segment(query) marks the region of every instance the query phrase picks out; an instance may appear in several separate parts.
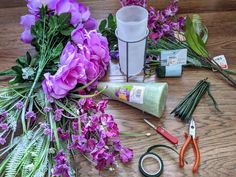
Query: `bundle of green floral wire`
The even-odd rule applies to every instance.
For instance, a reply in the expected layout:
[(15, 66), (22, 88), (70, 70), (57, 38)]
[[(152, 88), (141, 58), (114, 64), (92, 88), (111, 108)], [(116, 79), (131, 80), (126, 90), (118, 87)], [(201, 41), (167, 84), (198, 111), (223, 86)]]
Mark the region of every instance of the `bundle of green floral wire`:
[(171, 113), (172, 114), (174, 113), (176, 117), (180, 118), (182, 121), (186, 121), (187, 122), (191, 120), (192, 115), (196, 108), (198, 104), (202, 98), (206, 93), (207, 92), (209, 96), (212, 100), (216, 110), (220, 111), (218, 108), (217, 102), (215, 100), (210, 91), (210, 82), (207, 81), (207, 77), (206, 79), (199, 81), (196, 85), (194, 89), (190, 91), (188, 95), (177, 105)]

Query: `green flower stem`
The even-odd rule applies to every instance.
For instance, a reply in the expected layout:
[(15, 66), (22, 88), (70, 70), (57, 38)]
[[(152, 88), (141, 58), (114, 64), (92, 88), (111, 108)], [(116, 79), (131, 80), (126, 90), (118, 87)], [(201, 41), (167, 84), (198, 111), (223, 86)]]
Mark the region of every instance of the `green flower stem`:
[(56, 123), (54, 119), (53, 120), (53, 116), (52, 112), (49, 112), (49, 119), (51, 127), (51, 131), (52, 129), (55, 137), (55, 138), (57, 150), (60, 150), (60, 144), (58, 135)]
[(106, 90), (106, 88), (105, 86), (102, 90), (96, 93), (90, 95), (86, 95), (72, 94), (74, 93), (69, 94), (70, 97), (74, 98), (78, 99), (76, 98), (80, 99), (87, 98), (91, 98), (97, 96)]
[(78, 116), (78, 126), (79, 136), (82, 132), (81, 120), (79, 116), (79, 111), (77, 112)]
[(24, 106), (22, 110), (21, 116), (21, 120), (23, 131), (25, 134), (27, 132), (25, 119), (26, 107), (28, 103), (27, 104), (28, 100), (27, 98), (24, 105)]

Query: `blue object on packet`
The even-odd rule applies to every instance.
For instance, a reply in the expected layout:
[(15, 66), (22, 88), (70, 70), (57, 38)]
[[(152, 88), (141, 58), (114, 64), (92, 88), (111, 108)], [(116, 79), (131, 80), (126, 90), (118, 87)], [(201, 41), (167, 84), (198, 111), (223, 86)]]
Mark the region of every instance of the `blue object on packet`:
[(166, 67), (165, 70), (165, 77), (180, 77), (182, 74), (182, 65), (173, 65), (169, 66), (164, 66)]
[(157, 76), (162, 78), (167, 77), (181, 77), (182, 75), (182, 65), (185, 65), (187, 62), (187, 49), (182, 49), (178, 50), (165, 50), (161, 51), (161, 64), (157, 69)]

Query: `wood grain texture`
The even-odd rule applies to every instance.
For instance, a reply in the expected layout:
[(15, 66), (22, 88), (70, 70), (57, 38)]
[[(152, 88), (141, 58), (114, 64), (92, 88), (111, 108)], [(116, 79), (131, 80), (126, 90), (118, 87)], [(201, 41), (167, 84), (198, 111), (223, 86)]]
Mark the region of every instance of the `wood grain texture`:
[[(218, 103), (222, 113), (216, 112), (210, 99), (206, 95), (201, 101), (194, 114), (196, 120), (197, 130), (197, 134), (200, 138), (199, 143), (201, 154), (201, 165), (198, 174), (193, 175), (190, 168), (194, 158), (191, 148), (185, 158), (190, 164), (183, 169), (179, 169), (177, 155), (167, 150), (162, 150), (156, 151), (163, 157), (165, 168), (163, 176), (167, 177), (202, 176), (207, 176), (211, 177), (218, 176), (236, 176), (236, 94), (236, 90), (230, 86), (217, 74), (203, 69), (188, 68), (184, 70), (183, 78), (158, 79), (154, 76), (145, 80), (144, 82), (167, 82), (169, 85), (169, 93), (165, 113), (161, 119), (156, 118), (142, 112), (120, 102), (114, 101), (109, 102), (108, 112), (114, 115), (121, 131), (137, 133), (152, 133), (151, 137), (122, 137), (123, 144), (133, 149), (135, 154), (133, 161), (126, 166), (119, 165), (116, 171), (112, 172), (106, 171), (100, 173), (89, 163), (81, 157), (79, 160), (78, 167), (82, 177), (111, 176), (115, 176), (134, 177), (141, 176), (138, 170), (138, 160), (141, 155), (149, 146), (157, 144), (164, 144), (171, 145), (143, 122), (143, 117), (156, 124), (161, 124), (172, 133), (179, 138), (179, 145), (183, 145), (184, 139), (183, 133), (187, 130), (187, 125), (177, 120), (169, 114), (176, 105), (198, 81), (207, 77), (212, 84), (211, 90)], [(217, 0), (182, 0), (180, 3), (180, 12), (184, 14), (187, 13), (199, 13), (209, 29), (209, 36), (208, 47), (211, 54), (213, 55), (225, 54), (230, 65), (230, 69), (236, 70), (236, 0), (229, 0), (225, 1)], [(21, 15), (27, 13), (24, 0), (0, 0), (0, 70), (4, 70), (14, 64), (16, 57), (23, 55), (31, 47), (20, 42), (19, 37), (22, 30), (18, 23)], [(99, 19), (106, 17), (109, 13), (113, 13), (119, 8), (119, 4), (117, 0), (83, 0), (88, 5), (90, 5), (93, 16)], [(118, 63), (111, 61), (108, 73), (104, 80), (114, 82), (124, 82), (126, 78), (120, 74)], [(163, 8), (167, 3), (167, 1), (153, 0), (149, 3), (159, 8)], [(143, 78), (141, 74), (140, 76), (132, 77), (131, 81), (138, 82), (142, 82)], [(151, 162), (150, 167), (155, 166)], [(0, 81), (6, 80), (3, 77)]]

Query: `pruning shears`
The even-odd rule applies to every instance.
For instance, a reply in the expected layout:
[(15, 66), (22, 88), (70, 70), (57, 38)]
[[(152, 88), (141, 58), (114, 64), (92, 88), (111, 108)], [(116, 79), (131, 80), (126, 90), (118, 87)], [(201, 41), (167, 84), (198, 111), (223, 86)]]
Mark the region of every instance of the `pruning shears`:
[(179, 165), (182, 169), (184, 167), (185, 161), (184, 159), (185, 153), (187, 149), (191, 142), (192, 144), (192, 145), (195, 157), (195, 161), (192, 169), (193, 173), (196, 173), (198, 170), (200, 163), (200, 151), (198, 145), (198, 137), (196, 137), (196, 127), (194, 119), (192, 118), (189, 125), (189, 134), (185, 133), (185, 139), (186, 139), (184, 144), (181, 149), (179, 155)]

